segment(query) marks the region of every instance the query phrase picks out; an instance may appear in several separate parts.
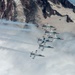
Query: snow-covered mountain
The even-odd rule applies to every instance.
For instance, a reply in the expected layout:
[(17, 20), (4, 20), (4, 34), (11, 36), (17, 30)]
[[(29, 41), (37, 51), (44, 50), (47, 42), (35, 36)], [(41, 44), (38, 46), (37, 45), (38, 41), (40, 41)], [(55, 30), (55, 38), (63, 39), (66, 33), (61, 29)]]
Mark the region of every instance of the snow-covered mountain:
[[(73, 5), (67, 0), (0, 0), (0, 21), (0, 75), (75, 75), (75, 16), (74, 5)], [(55, 31), (60, 34), (57, 34), (54, 39), (54, 40), (52, 39), (49, 40), (54, 42), (46, 42), (45, 46), (50, 46), (54, 48), (45, 48), (42, 52), (40, 48), (39, 50), (39, 45), (38, 38), (42, 39), (44, 37), (48, 40), (49, 33), (48, 35), (45, 35), (45, 30), (51, 31), (50, 30), (50, 28), (45, 29), (41, 27), (44, 25), (48, 26), (49, 25), (55, 27), (56, 29)], [(46, 56), (44, 57), (40, 57), (36, 56), (33, 60), (31, 56), (30, 58), (30, 54), (33, 50), (34, 53), (37, 49), (38, 50), (37, 54), (40, 54)], [(59, 40), (55, 39), (57, 37), (59, 37), (63, 39), (64, 40)], [(51, 36), (53, 36), (52, 34)], [(5, 20), (6, 19), (8, 20)], [(13, 21), (10, 21), (11, 20)], [(15, 21), (17, 22), (14, 22)], [(30, 23), (27, 23), (28, 22)]]
[[(38, 24), (40, 20), (41, 19), (39, 18), (44, 19), (42, 18), (47, 19), (48, 16), (50, 19), (51, 15), (58, 15), (59, 16), (60, 15), (61, 16), (64, 14), (60, 13), (58, 13), (60, 12), (52, 7), (53, 6), (59, 7), (57, 8), (63, 9), (62, 7), (63, 7), (67, 9), (68, 8), (72, 9), (71, 12), (73, 10), (72, 14), (74, 11), (75, 13), (75, 7), (72, 3), (67, 0), (0, 0), (0, 5), (1, 3), (0, 10), (0, 18), (4, 18), (8, 20), (18, 21), (23, 22), (30, 22), (37, 23)], [(68, 16), (70, 20), (68, 21), (72, 21), (74, 20), (70, 17), (69, 16), (70, 14), (65, 13), (64, 15), (67, 15), (68, 15)], [(60, 8), (60, 4), (61, 5), (63, 6)]]

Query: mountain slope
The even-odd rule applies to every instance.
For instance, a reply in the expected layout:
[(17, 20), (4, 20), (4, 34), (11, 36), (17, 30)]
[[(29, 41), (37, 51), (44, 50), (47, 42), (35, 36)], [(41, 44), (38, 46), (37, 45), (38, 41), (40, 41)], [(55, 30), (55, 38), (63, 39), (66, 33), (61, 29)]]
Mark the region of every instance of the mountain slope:
[[(74, 9), (73, 3), (72, 5), (68, 0), (34, 0), (36, 1), (32, 0), (11, 0), (13, 1), (9, 0), (1, 0), (0, 3), (1, 4), (0, 9), (0, 18), (4, 18), (8, 20), (13, 20), (14, 21), (19, 20), (17, 21), (26, 22), (24, 21), (29, 22), (38, 23), (38, 19), (42, 17), (41, 16), (37, 17), (37, 13), (39, 16), (41, 14), (46, 20), (47, 17), (51, 17), (51, 15), (55, 15), (62, 16), (63, 14), (61, 13), (57, 10), (53, 8), (51, 3), (54, 3), (53, 6), (57, 6), (58, 5), (59, 10), (60, 8), (61, 3), (63, 6), (62, 7), (64, 6), (65, 9), (69, 8)], [(72, 23), (73, 19), (69, 16), (71, 14), (66, 14), (68, 13), (65, 14), (63, 15), (68, 15), (69, 22), (70, 20)], [(39, 13), (38, 10), (39, 12), (39, 8), (42, 13), (38, 14)], [(63, 8), (61, 8), (62, 9), (63, 11)]]

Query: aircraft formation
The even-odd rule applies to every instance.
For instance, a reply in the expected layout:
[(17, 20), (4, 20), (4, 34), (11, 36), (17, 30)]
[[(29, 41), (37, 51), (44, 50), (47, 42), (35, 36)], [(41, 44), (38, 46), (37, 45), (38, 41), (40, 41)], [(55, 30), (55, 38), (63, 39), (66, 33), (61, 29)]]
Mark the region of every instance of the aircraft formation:
[[(39, 50), (44, 51), (44, 49), (49, 48), (50, 49), (54, 49), (54, 47), (47, 44), (48, 43), (52, 43), (55, 39), (60, 40), (64, 40), (61, 38), (56, 36), (60, 34), (59, 33), (55, 31), (57, 30), (55, 27), (48, 24), (45, 25), (43, 25), (42, 28), (44, 32), (44, 33), (42, 37), (43, 38), (38, 38), (37, 41), (38, 45), (38, 49), (37, 50), (36, 49), (34, 53), (33, 51), (31, 52), (30, 53), (30, 57), (32, 57), (32, 59), (35, 59), (36, 56), (42, 57), (46, 57), (43, 55), (38, 53)], [(4, 26), (0, 26), (0, 29), (3, 29), (10, 30), (8, 29), (13, 30), (17, 30), (28, 31), (28, 26), (30, 25), (31, 27), (32, 24), (28, 24), (27, 26), (26, 24), (26, 29), (20, 29), (22, 28), (18, 29), (16, 27), (16, 29), (8, 27), (7, 29), (5, 25), (5, 28)], [(27, 44), (32, 44), (30, 43), (29, 43), (22, 41), (19, 40), (6, 38), (0, 37), (1, 40), (5, 40), (17, 42)], [(16, 50), (4, 47), (0, 47), (0, 48), (8, 50), (17, 51), (18, 53), (18, 50)], [(1, 35), (5, 35), (10, 37), (10, 35), (5, 34), (1, 33), (3, 34), (0, 33)], [(23, 24), (25, 25), (24, 22)], [(21, 52), (20, 50), (19, 52)], [(9, 22), (8, 21), (8, 23), (9, 23)], [(10, 21), (10, 23), (11, 23), (11, 22)], [(16, 24), (17, 24), (17, 23), (16, 22)], [(17, 36), (16, 35), (16, 37), (17, 37)]]
[[(56, 32), (57, 29), (55, 27), (48, 24), (45, 25), (43, 25), (42, 28), (44, 30), (44, 34), (42, 38), (38, 38), (37, 41), (39, 47), (37, 48), (40, 49), (42, 51), (44, 51), (45, 48), (50, 48), (52, 49), (55, 48), (49, 45), (46, 45), (47, 42), (51, 42), (50, 43), (54, 41), (55, 39), (60, 40), (64, 40), (61, 38), (56, 36), (60, 33)], [(44, 55), (36, 53), (40, 50), (36, 50), (34, 53), (33, 50), (30, 54), (30, 57), (32, 57), (32, 59), (35, 59), (36, 56), (42, 57), (46, 57)]]

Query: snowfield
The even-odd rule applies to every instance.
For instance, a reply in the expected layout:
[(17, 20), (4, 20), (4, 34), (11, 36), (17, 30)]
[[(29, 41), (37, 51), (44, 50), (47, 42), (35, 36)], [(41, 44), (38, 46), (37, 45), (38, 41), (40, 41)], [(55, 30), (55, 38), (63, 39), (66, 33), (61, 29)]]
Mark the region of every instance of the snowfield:
[[(51, 43), (50, 41), (50, 43), (46, 43), (46, 45), (49, 45), (55, 47), (52, 49), (46, 49), (45, 47), (44, 51), (42, 51), (39, 49), (38, 49), (39, 45), (38, 46), (37, 40), (38, 38), (42, 38), (42, 37), (44, 33), (44, 31), (42, 29), (38, 28), (34, 25), (30, 26), (30, 29), (27, 29), (30, 31), (25, 31), (24, 29), (20, 28), (19, 29), (21, 30), (17, 30), (18, 26), (17, 28), (16, 25), (11, 22), (12, 26), (8, 21), (7, 25), (6, 25), (2, 23), (0, 25), (0, 75), (75, 75), (75, 35), (69, 32), (61, 32), (58, 36), (62, 37), (65, 40), (55, 40)], [(37, 57), (34, 59), (33, 60), (30, 56), (30, 52), (34, 51), (35, 53), (35, 50), (39, 50), (38, 51), (38, 53), (43, 55), (46, 57)], [(17, 29), (13, 30), (15, 29), (12, 29), (12, 27)]]

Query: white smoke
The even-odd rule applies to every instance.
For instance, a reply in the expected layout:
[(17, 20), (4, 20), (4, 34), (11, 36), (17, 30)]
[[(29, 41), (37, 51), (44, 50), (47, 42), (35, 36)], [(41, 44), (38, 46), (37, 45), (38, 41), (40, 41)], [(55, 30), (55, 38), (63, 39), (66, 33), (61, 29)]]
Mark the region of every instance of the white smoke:
[[(22, 44), (22, 43), (15, 42), (17, 43), (11, 41), (5, 40), (3, 41), (1, 38), (0, 42), (0, 46), (7, 47), (6, 49), (4, 49), (0, 48), (0, 75), (75, 75), (75, 35), (71, 33), (67, 33), (67, 32), (59, 34), (58, 36), (64, 39), (65, 40), (55, 40), (54, 42), (46, 44), (49, 45), (51, 45), (55, 48), (53, 49), (44, 49), (44, 51), (39, 50), (38, 53), (40, 53), (46, 56), (44, 58), (40, 57), (36, 57), (33, 61), (33, 59), (29, 57), (31, 51), (35, 51), (37, 48), (38, 50), (37, 37), (41, 37), (43, 32), (35, 27), (36, 26), (32, 26), (31, 31), (32, 32), (24, 32), (20, 31), (18, 32), (16, 31), (12, 33), (16, 35), (16, 39), (23, 40), (27, 42), (29, 42), (37, 45)], [(9, 31), (5, 32), (3, 29), (3, 33), (6, 32), (4, 33), (11, 33), (12, 36), (11, 30), (10, 32)], [(8, 46), (11, 50), (7, 50)], [(15, 49), (19, 51), (14, 51)], [(22, 52), (18, 52), (21, 51), (24, 51)], [(5, 35), (4, 39), (6, 37)], [(13, 39), (13, 37), (10, 38)], [(0, 32), (2, 31), (1, 29)], [(20, 39), (19, 37), (20, 35)], [(12, 50), (13, 48), (14, 50)]]

